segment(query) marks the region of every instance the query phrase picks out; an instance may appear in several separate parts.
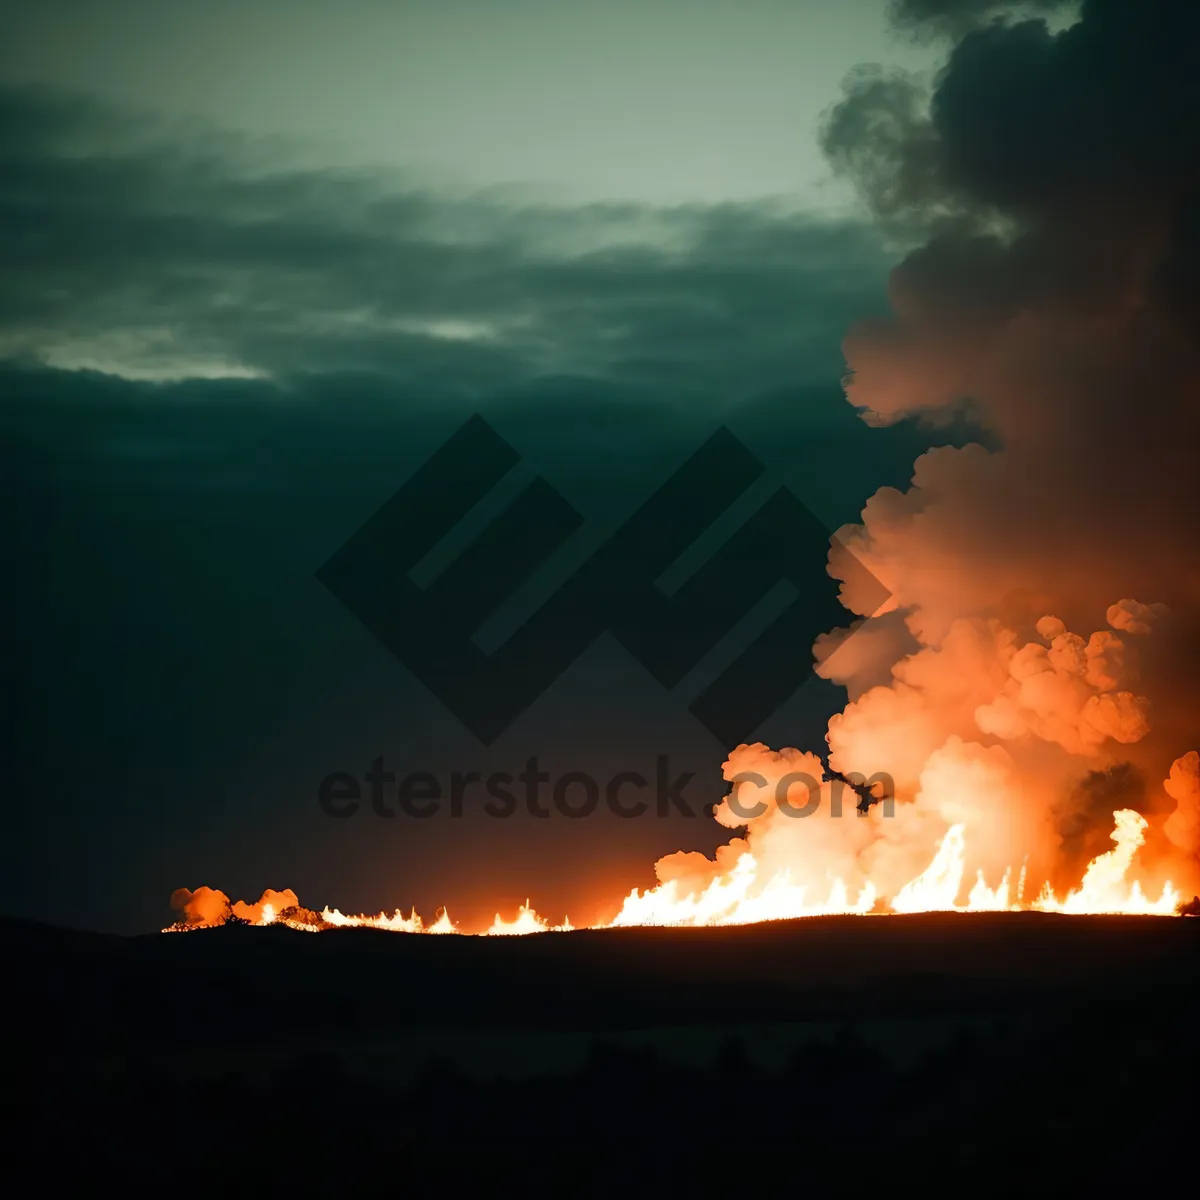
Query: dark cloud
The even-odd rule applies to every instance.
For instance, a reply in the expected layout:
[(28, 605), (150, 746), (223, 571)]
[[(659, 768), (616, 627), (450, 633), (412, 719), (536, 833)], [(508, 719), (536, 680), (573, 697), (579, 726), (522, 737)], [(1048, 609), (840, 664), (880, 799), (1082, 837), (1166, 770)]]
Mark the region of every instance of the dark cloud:
[[(872, 486), (903, 480), (926, 435), (910, 424), (873, 436), (841, 398), (839, 336), (851, 315), (883, 304), (884, 250), (863, 226), (809, 220), (768, 204), (659, 210), (628, 205), (552, 209), (511, 191), (453, 197), (393, 176), (291, 170), (270, 146), (172, 127), (48, 92), (0, 93), (0, 359), (0, 477), (9, 568), (5, 626), (18, 633), (8, 664), (21, 709), (9, 774), (23, 829), (0, 849), (0, 909), (129, 930), (153, 928), (173, 887), (205, 880), (248, 892), (264, 868), (302, 893), (352, 906), (460, 904), (495, 904), (507, 861), (519, 885), (536, 874), (551, 910), (583, 903), (580, 863), (602, 853), (641, 883), (646, 862), (697, 835), (663, 823), (545, 835), (539, 850), (526, 823), (445, 822), (425, 830), (362, 821), (333, 831), (312, 800), (321, 777), (385, 756), (398, 767), (445, 772), (487, 765), (462, 728), (315, 582), (314, 571), (477, 406), (520, 453), (523, 472), (541, 474), (585, 516), (589, 538), (623, 518), (723, 421), (832, 527), (855, 514)], [(665, 748), (720, 793), (711, 739), (680, 706), (608, 645), (542, 705), (491, 764), (504, 770), (532, 754), (598, 773), (637, 768)], [(817, 681), (779, 720), (819, 738), (834, 689)]]
[(38, 354), (53, 362), (182, 375), (234, 368), (281, 377), (312, 371), (376, 371), (430, 393), (478, 396), (563, 373), (616, 383), (636, 393), (721, 401), (837, 374), (837, 337), (848, 316), (871, 303), (886, 258), (874, 236), (857, 225), (818, 222), (763, 204), (653, 210), (619, 204), (555, 210), (509, 194), (443, 195), (380, 176), (289, 170), (271, 159), (271, 148), (168, 130), (67, 97), (28, 90), (0, 94), (0, 324), (5, 352)]
[[(1193, 299), (1200, 262), (1200, 7), (1191, 0), (1084, 0), (1077, 20), (1058, 29), (1020, 5), (912, 3), (897, 9), (905, 19), (989, 18), (959, 25), (929, 95), (916, 80), (877, 71), (856, 73), (825, 128), (825, 145), (881, 217), (925, 238), (890, 275), (890, 318), (857, 322), (844, 343), (853, 378), (849, 397), (879, 424), (929, 409), (954, 410), (966, 397), (999, 441), (999, 453), (949, 452), (926, 457), (910, 492), (882, 496), (863, 536), (868, 560), (895, 563), (895, 585), (934, 644), (955, 618), (1000, 616), (1029, 628), (1042, 612), (1088, 629), (1118, 600), (1163, 601), (1175, 613), (1169, 648), (1137, 683), (1155, 702), (1154, 730), (1133, 754), (1156, 790), (1176, 757), (1193, 748), (1197, 713), (1196, 648), (1200, 643), (1200, 521), (1192, 462), (1200, 431), (1200, 310)], [(951, 564), (945, 571), (921, 575), (919, 561)]]
[(906, 206), (930, 216), (1010, 217), (1028, 224), (1037, 220), (1074, 221), (1096, 209), (1117, 220), (1132, 207), (1182, 199), (1194, 185), (1200, 134), (1193, 118), (1198, 99), (1196, 42), (1200, 11), (1187, 0), (1153, 0), (1133, 7), (1121, 0), (1090, 0), (1077, 23), (1055, 34), (1040, 20), (1001, 20), (957, 39), (928, 106), (916, 80), (877, 71), (858, 72), (848, 81), (846, 98), (833, 111), (823, 138), (833, 160), (854, 175), (866, 196), (885, 214)]
[(1076, 0), (990, 0), (891, 0), (888, 12), (889, 17), (894, 24), (920, 34), (933, 34), (958, 36), (987, 24), (999, 18), (1021, 15), (1052, 14), (1077, 7)]
[[(980, 391), (968, 378), (987, 339), (1023, 314), (1027, 323), (1089, 320), (1104, 328), (1104, 357), (1068, 356), (1065, 336), (1056, 370), (1064, 376), (1126, 348), (1125, 375), (1159, 376), (1169, 340), (1193, 334), (1196, 312), (1188, 285), (1199, 269), (1196, 211), (1200, 190), (1200, 128), (1193, 118), (1199, 99), (1200, 7), (1183, 0), (1154, 0), (1133, 7), (1117, 0), (1090, 0), (1077, 23), (1056, 33), (1038, 20), (1001, 21), (958, 38), (927, 104), (913, 80), (868, 73), (853, 77), (825, 129), (825, 144), (834, 161), (851, 174), (881, 217), (926, 230), (926, 241), (895, 269), (890, 282), (893, 348), (929, 337), (940, 343), (938, 377), (925, 402), (934, 405)], [(1112, 412), (1122, 412), (1114, 376), (1090, 396), (1066, 384), (1040, 416), (1070, 424), (1088, 412), (1092, 428), (1102, 407), (1096, 398), (1113, 394)], [(889, 386), (899, 410), (911, 406), (899, 371)], [(1173, 404), (1171, 388), (1158, 411)]]

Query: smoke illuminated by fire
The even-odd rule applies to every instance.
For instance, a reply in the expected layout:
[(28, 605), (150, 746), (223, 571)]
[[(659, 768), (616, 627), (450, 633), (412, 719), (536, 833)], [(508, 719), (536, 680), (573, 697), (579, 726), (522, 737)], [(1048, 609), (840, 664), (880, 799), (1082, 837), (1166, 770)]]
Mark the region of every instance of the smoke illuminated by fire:
[[(1138, 857), (1146, 842), (1149, 819), (1129, 807), (1111, 811), (1113, 849), (1096, 855), (1060, 900), (1054, 884), (1062, 840), (1055, 823), (1085, 779), (1097, 776), (1108, 746), (1134, 743), (1147, 734), (1149, 702), (1121, 685), (1136, 661), (1127, 638), (1148, 636), (1161, 611), (1126, 599), (1106, 612), (1114, 632), (1073, 635), (1053, 616), (1036, 621), (1037, 639), (1025, 643), (995, 620), (957, 619), (939, 643), (907, 656), (893, 668), (894, 684), (868, 689), (830, 722), (830, 757), (840, 769), (879, 753), (896, 766), (897, 803), (843, 813), (842, 783), (826, 775), (820, 757), (792, 749), (775, 752), (760, 744), (739, 746), (723, 766), (732, 789), (713, 815), (720, 824), (745, 833), (719, 848), (714, 858), (683, 851), (659, 860), (657, 887), (630, 892), (606, 927), (649, 925), (727, 925), (834, 914), (1031, 910), (1069, 914), (1172, 914), (1182, 897), (1160, 870), (1146, 875)], [(213, 926), (230, 917), (257, 926), (277, 924), (310, 931), (355, 925), (406, 933), (461, 933), (444, 909), (429, 926), (415, 911), (356, 915), (303, 909), (293, 890), (267, 890), (253, 905), (206, 887), (175, 892), (171, 906), (182, 914), (172, 930)], [(1174, 761), (1162, 787), (1176, 806), (1162, 823), (1160, 860), (1187, 865), (1173, 850), (1193, 848), (1200, 807), (1200, 756), (1193, 751)], [(488, 936), (572, 930), (569, 920), (553, 926), (526, 902), (509, 921), (497, 912)], [(976, 741), (963, 738), (974, 722)], [(1037, 896), (1025, 899), (1031, 878)]]
[[(1090, 0), (1067, 26), (1005, 19), (1001, 0), (978, 5), (899, 0), (892, 7), (908, 23), (931, 20), (952, 45), (932, 98), (917, 80), (856, 72), (822, 134), (832, 164), (853, 178), (880, 221), (924, 242), (891, 273), (890, 316), (856, 323), (845, 340), (849, 398), (867, 424), (978, 428), (976, 441), (935, 446), (917, 459), (907, 488), (881, 487), (831, 542), (828, 565), (851, 624), (816, 640), (817, 673), (845, 689), (849, 703), (830, 720), (823, 753), (834, 773), (891, 776), (895, 803), (840, 815), (841, 789), (818, 754), (741, 744), (723, 765), (731, 790), (713, 814), (732, 836), (712, 857), (682, 850), (657, 862), (655, 886), (630, 892), (602, 925), (724, 925), (828, 914), (1027, 910), (1066, 914), (1170, 914), (1200, 882), (1200, 709), (1195, 674), (1200, 647), (1200, 528), (1194, 458), (1200, 439), (1200, 308), (1195, 302), (1200, 256), (1196, 203), (1200, 137), (1190, 73), (1178, 56), (1200, 36), (1194, 4)], [(301, 909), (293, 892), (268, 892), (253, 906), (203, 888), (172, 897), (183, 929), (219, 923), (229, 913), (252, 923), (319, 929), (351, 924), (415, 933), (456, 930), (445, 912), (427, 929), (415, 913), (353, 917)], [(521, 934), (553, 928), (527, 904), (509, 921), (498, 915), (487, 934)], [(820, 789), (807, 820), (794, 819), (808, 797), (787, 778), (800, 773)], [(889, 593), (882, 609), (871, 576)]]
[[(866, 883), (852, 903), (843, 879), (833, 879), (824, 901), (809, 901), (805, 887), (794, 885), (786, 869), (761, 882), (758, 863), (750, 852), (742, 853), (729, 872), (716, 878), (699, 894), (680, 895), (674, 879), (642, 895), (636, 888), (625, 900), (618, 917), (594, 927), (734, 925), (821, 915), (864, 915), (878, 911), (909, 913), (937, 911), (979, 912), (1029, 909), (1074, 914), (1172, 915), (1182, 897), (1167, 881), (1157, 901), (1148, 900), (1137, 881), (1126, 883), (1126, 875), (1143, 840), (1146, 820), (1130, 809), (1116, 812), (1115, 848), (1090, 862), (1080, 886), (1060, 902), (1047, 883), (1033, 905), (1022, 905), (1019, 892), (1010, 904), (1008, 870), (994, 890), (988, 887), (981, 869), (964, 903), (959, 903), (965, 867), (964, 825), (955, 825), (944, 835), (929, 865), (880, 910), (874, 885)], [(164, 933), (219, 925), (228, 911), (255, 925), (283, 924), (304, 931), (356, 926), (408, 933), (459, 933), (444, 909), (433, 924), (426, 927), (417, 912), (351, 916), (326, 908), (319, 915), (299, 908), (292, 892), (266, 892), (257, 905), (229, 904), (222, 894), (204, 887), (191, 894), (182, 888), (172, 899), (183, 911), (183, 918)], [(485, 935), (517, 935), (574, 929), (568, 920), (553, 927), (526, 902), (511, 922), (497, 915)], [(267, 897), (290, 898), (294, 903), (278, 911)]]

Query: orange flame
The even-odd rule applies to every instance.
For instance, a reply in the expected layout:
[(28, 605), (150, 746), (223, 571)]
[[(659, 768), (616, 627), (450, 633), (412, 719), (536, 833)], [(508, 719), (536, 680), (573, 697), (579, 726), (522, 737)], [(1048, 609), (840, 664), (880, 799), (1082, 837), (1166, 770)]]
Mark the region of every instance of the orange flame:
[[(735, 925), (822, 915), (864, 915), (877, 912), (903, 914), (940, 911), (1037, 911), (1076, 914), (1172, 915), (1182, 897), (1169, 881), (1163, 884), (1158, 900), (1149, 899), (1138, 882), (1126, 878), (1145, 836), (1147, 820), (1132, 809), (1115, 812), (1114, 849), (1095, 857), (1088, 866), (1079, 887), (1060, 901), (1047, 883), (1031, 906), (1022, 904), (1026, 866), (1020, 868), (1016, 897), (1010, 897), (1011, 866), (991, 888), (980, 869), (964, 903), (960, 901), (965, 871), (966, 838), (963, 824), (952, 825), (938, 844), (929, 865), (882, 905), (877, 888), (869, 880), (852, 900), (844, 879), (833, 877), (824, 899), (810, 899), (807, 888), (795, 884), (786, 868), (762, 880), (755, 855), (743, 852), (731, 870), (698, 891), (681, 895), (677, 879), (642, 892), (634, 888), (614, 919), (592, 927)], [(184, 904), (185, 918), (163, 931), (172, 932), (218, 925), (211, 897), (221, 896), (226, 910), (258, 926), (280, 924), (310, 932), (339, 927), (367, 927), (403, 933), (461, 933), (444, 908), (428, 927), (417, 912), (351, 916), (326, 907), (318, 915), (293, 905), (278, 911), (270, 897), (293, 896), (268, 890), (256, 905), (233, 904), (211, 889), (197, 889), (195, 909)], [(484, 935), (509, 936), (574, 930), (568, 918), (554, 926), (536, 912), (528, 899), (510, 922), (497, 913)]]
[(399, 909), (389, 915), (382, 912), (373, 916), (361, 915), (348, 916), (335, 909), (325, 908), (320, 915), (327, 927), (369, 927), (397, 932), (420, 933), (454, 933), (459, 932), (445, 909), (441, 909), (434, 923), (427, 928), (414, 908), (406, 918)]
[(1114, 849), (1098, 856), (1087, 867), (1080, 887), (1059, 902), (1047, 884), (1034, 905), (1036, 909), (1063, 913), (1172, 914), (1182, 898), (1169, 881), (1165, 883), (1158, 901), (1152, 902), (1144, 895), (1138, 881), (1126, 886), (1125, 877), (1138, 849), (1143, 845), (1147, 820), (1132, 809), (1115, 812)]
[(519, 908), (517, 917), (511, 922), (504, 921), (498, 912), (492, 925), (484, 932), (489, 935), (522, 935), (532, 933), (552, 931), (569, 931), (574, 928), (566, 917), (562, 925), (552, 926), (535, 912), (527, 899), (526, 903)]

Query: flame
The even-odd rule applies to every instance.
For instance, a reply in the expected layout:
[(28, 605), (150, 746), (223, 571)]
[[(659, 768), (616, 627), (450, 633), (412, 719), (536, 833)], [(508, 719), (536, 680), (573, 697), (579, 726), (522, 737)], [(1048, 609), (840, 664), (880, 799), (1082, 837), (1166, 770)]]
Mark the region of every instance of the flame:
[[(202, 896), (202, 911), (198, 912), (185, 907), (185, 917), (161, 932), (179, 932), (218, 926), (223, 923), (226, 913), (253, 926), (284, 925), (300, 931), (317, 932), (332, 928), (361, 927), (403, 933), (454, 934), (462, 932), (450, 917), (447, 909), (440, 908), (432, 924), (426, 925), (414, 907), (407, 916), (399, 908), (392, 913), (362, 914), (346, 914), (328, 906), (319, 913), (301, 909), (298, 903), (280, 911), (265, 897), (278, 894), (268, 890), (257, 904), (251, 905), (241, 901), (230, 905), (224, 894), (210, 889), (197, 889), (196, 896)], [(554, 931), (570, 931), (575, 928), (566, 917), (561, 925), (553, 925), (536, 913), (527, 899), (512, 922), (505, 922), (497, 912), (494, 923), (486, 932), (490, 934), (518, 935)], [(219, 910), (212, 904), (212, 895), (222, 897)]]
[(1079, 888), (1070, 892), (1060, 903), (1047, 883), (1034, 905), (1037, 910), (1063, 913), (1168, 915), (1174, 912), (1182, 897), (1169, 881), (1165, 883), (1158, 901), (1153, 903), (1146, 897), (1137, 881), (1126, 887), (1125, 877), (1137, 850), (1143, 845), (1147, 820), (1133, 810), (1120, 810), (1114, 814), (1115, 826), (1112, 836), (1116, 848), (1094, 858), (1087, 868)]
[(451, 920), (447, 910), (443, 908), (433, 924), (428, 928), (427, 932), (435, 934), (455, 933), (459, 932)]
[(758, 862), (751, 853), (743, 853), (727, 876), (716, 878), (699, 894), (679, 896), (677, 880), (672, 880), (644, 893), (635, 888), (626, 899), (611, 927), (642, 925), (709, 925), (748, 924), (767, 920), (824, 915), (865, 913), (871, 911), (876, 902), (876, 891), (869, 882), (859, 893), (853, 905), (849, 902), (847, 886), (841, 878), (833, 879), (826, 901), (808, 902), (806, 888), (794, 884), (788, 871), (777, 872), (755, 893), (759, 875)]
[[(844, 879), (833, 878), (826, 900), (809, 902), (804, 888), (794, 885), (787, 870), (776, 873), (758, 889), (758, 865), (753, 855), (744, 852), (729, 873), (713, 880), (703, 891), (680, 897), (675, 879), (643, 894), (634, 888), (611, 925), (725, 925), (833, 914), (866, 914), (877, 910), (877, 889), (868, 881), (852, 903)], [(1157, 902), (1148, 900), (1138, 882), (1125, 883), (1125, 877), (1144, 839), (1145, 819), (1129, 809), (1114, 813), (1116, 849), (1096, 858), (1088, 867), (1080, 888), (1059, 903), (1047, 885), (1032, 909), (1079, 914), (1173, 914), (1182, 896), (1167, 882)], [(955, 823), (942, 837), (928, 866), (894, 895), (887, 907), (894, 914), (942, 911), (1021, 911), (1027, 865), (1021, 865), (1016, 900), (1010, 900), (1011, 867), (1007, 869), (993, 889), (980, 869), (964, 903), (960, 902), (966, 858), (965, 825)]]
[(492, 925), (486, 930), (486, 935), (520, 935), (551, 931), (570, 931), (575, 927), (570, 924), (569, 918), (565, 918), (562, 925), (552, 926), (532, 909), (529, 899), (519, 908), (517, 917), (511, 922), (504, 921), (498, 912)]
[(977, 879), (969, 894), (967, 907), (969, 911), (1003, 911), (1011, 909), (1019, 909), (1019, 905), (1009, 905), (1009, 884), (1011, 869), (1005, 871), (1000, 883), (995, 890), (988, 888), (981, 868), (977, 873)]
[(407, 917), (398, 909), (389, 915), (383, 912), (373, 915), (346, 915), (335, 909), (326, 908), (319, 914), (327, 927), (370, 927), (396, 932), (419, 933), (455, 933), (459, 931), (452, 922), (446, 909), (441, 909), (434, 923), (427, 928), (414, 908)]
[[(886, 906), (880, 904), (879, 890), (869, 880), (851, 901), (849, 888), (841, 877), (832, 878), (824, 899), (809, 899), (808, 888), (795, 884), (787, 868), (762, 879), (758, 861), (752, 853), (742, 853), (731, 870), (698, 891), (680, 895), (678, 880), (670, 880), (644, 892), (632, 889), (615, 918), (592, 927), (736, 925), (823, 915), (864, 915), (877, 912), (904, 914), (931, 912), (1039, 911), (1078, 915), (1173, 915), (1181, 902), (1181, 893), (1166, 881), (1157, 900), (1148, 899), (1139, 882), (1126, 879), (1144, 839), (1148, 821), (1134, 810), (1114, 812), (1113, 849), (1091, 860), (1078, 887), (1060, 901), (1047, 883), (1031, 906), (1022, 904), (1027, 864), (1021, 863), (1015, 897), (1010, 897), (1011, 866), (992, 888), (980, 869), (964, 903), (960, 901), (965, 872), (966, 836), (964, 824), (953, 824), (939, 841), (927, 867), (897, 891)], [(414, 908), (406, 917), (401, 910), (373, 915), (348, 915), (327, 907), (317, 914), (295, 906), (279, 911), (266, 896), (280, 894), (269, 892), (255, 905), (225, 903), (235, 916), (251, 912), (250, 925), (283, 924), (309, 933), (337, 927), (367, 927), (406, 933), (461, 933), (444, 908), (428, 927)], [(538, 914), (528, 898), (510, 922), (497, 913), (485, 936), (510, 936), (574, 930), (569, 918), (554, 926)], [(191, 920), (186, 917), (162, 932), (176, 932), (221, 924), (212, 918), (211, 889), (203, 890), (204, 913)]]
[(962, 884), (965, 845), (964, 826), (960, 824), (951, 827), (940, 844), (932, 861), (925, 871), (903, 887), (891, 902), (892, 910), (899, 913), (925, 912), (953, 909)]

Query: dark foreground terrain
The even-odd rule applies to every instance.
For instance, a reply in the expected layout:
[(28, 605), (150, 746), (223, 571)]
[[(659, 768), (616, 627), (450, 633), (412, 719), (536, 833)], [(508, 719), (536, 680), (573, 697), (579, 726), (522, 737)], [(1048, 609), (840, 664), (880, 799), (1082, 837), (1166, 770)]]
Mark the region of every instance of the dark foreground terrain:
[(932, 1195), (1131, 1189), (1195, 1176), (1200, 1054), (1200, 919), (1076, 918), (1031, 914), (934, 914), (914, 917), (832, 918), (728, 929), (596, 931), (493, 939), (415, 936), (354, 929), (315, 934), (237, 927), (127, 939), (0, 922), (6, 1016), (4, 1162), (43, 1191), (72, 1179), (93, 1186), (139, 1185), (169, 1192), (437, 1195), (692, 1195), (923, 1188)]

